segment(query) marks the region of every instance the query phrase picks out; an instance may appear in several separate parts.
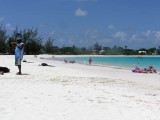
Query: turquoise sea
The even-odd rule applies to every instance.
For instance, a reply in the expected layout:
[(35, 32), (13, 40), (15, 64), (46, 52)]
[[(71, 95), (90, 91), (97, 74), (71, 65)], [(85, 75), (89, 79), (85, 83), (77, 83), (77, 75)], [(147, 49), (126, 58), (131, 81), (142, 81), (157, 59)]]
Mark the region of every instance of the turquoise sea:
[[(133, 57), (119, 57), (119, 56), (117, 57), (113, 56), (115, 57), (110, 57), (106, 56), (108, 57), (92, 57), (92, 64), (108, 65), (112, 66), (123, 67), (134, 68), (133, 64), (134, 65), (136, 65), (140, 68), (147, 68), (149, 66), (153, 66), (156, 68), (154, 69), (160, 70), (160, 57), (146, 57), (146, 56), (141, 58)], [(68, 57), (64, 59), (71, 60), (76, 60), (77, 64), (78, 63), (88, 64), (88, 58), (90, 57)]]

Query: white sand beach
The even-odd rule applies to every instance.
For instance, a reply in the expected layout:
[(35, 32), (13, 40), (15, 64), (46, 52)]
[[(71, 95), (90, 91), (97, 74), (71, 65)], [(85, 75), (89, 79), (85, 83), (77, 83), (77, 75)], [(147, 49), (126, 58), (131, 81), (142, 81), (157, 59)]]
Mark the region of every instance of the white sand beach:
[[(29, 63), (22, 63), (22, 71), (23, 75), (16, 75), (16, 72), (18, 72), (18, 68), (14, 64), (14, 56), (5, 56), (0, 56), (0, 66), (6, 67), (10, 68), (10, 72), (0, 76), (0, 120), (160, 120), (160, 73), (152, 74), (132, 73), (131, 70), (123, 69), (118, 69), (107, 67), (78, 64), (77, 63), (73, 64), (65, 63), (61, 61), (53, 61), (44, 59), (40, 59), (40, 57), (47, 58), (52, 57), (47, 55), (41, 56), (34, 58), (34, 56), (23, 56)], [(54, 65), (56, 67), (42, 66), (37, 66), (42, 63), (46, 63), (50, 65)]]

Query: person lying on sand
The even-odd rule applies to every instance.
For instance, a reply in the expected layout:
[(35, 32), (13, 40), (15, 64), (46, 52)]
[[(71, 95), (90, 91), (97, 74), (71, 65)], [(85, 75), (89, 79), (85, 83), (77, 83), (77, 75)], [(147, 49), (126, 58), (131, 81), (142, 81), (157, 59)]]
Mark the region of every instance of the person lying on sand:
[(64, 61), (66, 64), (68, 62), (65, 58)]
[(157, 73), (155, 68), (153, 66), (152, 71), (156, 73)]
[(74, 60), (70, 61), (68, 62), (70, 63), (76, 63), (76, 61)]
[(144, 68), (145, 71), (152, 72), (152, 66), (147, 67), (149, 68)]
[(42, 63), (38, 66), (44, 66), (55, 67), (54, 65), (49, 65), (46, 63)]
[(136, 65), (132, 65), (135, 67), (135, 70), (140, 70)]
[(151, 73), (156, 73), (156, 68), (155, 70), (153, 66), (149, 66), (146, 70), (146, 67), (144, 70)]
[(155, 68), (152, 66), (148, 66), (150, 67), (142, 69), (138, 68), (135, 64), (134, 67), (135, 65), (135, 70), (139, 70), (150, 73), (157, 73)]

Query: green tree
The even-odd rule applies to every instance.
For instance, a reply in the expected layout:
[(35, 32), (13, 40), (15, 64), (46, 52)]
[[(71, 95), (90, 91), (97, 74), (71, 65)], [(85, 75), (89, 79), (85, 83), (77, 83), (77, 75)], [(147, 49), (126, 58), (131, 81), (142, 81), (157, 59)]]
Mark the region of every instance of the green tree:
[(91, 46), (87, 49), (87, 54), (92, 54), (94, 52), (94, 48), (95, 47)]
[(77, 47), (73, 45), (73, 55), (78, 55), (83, 54), (82, 49)]
[(87, 54), (87, 49), (84, 47), (81, 48), (82, 54)]
[(0, 28), (0, 53), (4, 53), (8, 52), (8, 48), (7, 41), (8, 37), (6, 29), (2, 26), (4, 25), (1, 25)]
[(42, 47), (43, 49), (42, 42), (43, 38), (40, 36), (38, 36), (38, 31), (37, 29), (33, 30), (35, 29), (23, 29), (25, 30), (21, 30), (19, 33), (25, 45), (24, 49), (25, 47), (25, 53), (28, 54), (38, 54), (42, 53)]
[(127, 51), (127, 46), (124, 46), (124, 54), (127, 55), (128, 54)]
[(60, 54), (60, 50), (58, 46), (53, 46), (53, 54)]
[(12, 44), (11, 46), (11, 42), (16, 42), (16, 38), (19, 37), (21, 37), (21, 34), (19, 34), (18, 29), (18, 27), (16, 27), (16, 28), (10, 36), (8, 40), (8, 49), (9, 53), (10, 53), (14, 54), (14, 50)]
[(115, 44), (114, 46), (111, 50), (111, 54), (113, 55), (117, 55), (118, 53), (118, 48)]
[(105, 50), (104, 55), (110, 55), (111, 53), (111, 48), (109, 47), (103, 47), (103, 50)]
[(94, 44), (94, 49), (97, 54), (99, 53), (99, 52), (102, 48), (102, 46), (97, 43)]
[(62, 47), (60, 50), (62, 55), (63, 54), (72, 55), (73, 53), (73, 47)]
[(131, 49), (125, 49), (124, 52), (125, 50), (125, 55), (136, 55), (136, 51), (135, 51)]
[(12, 53), (14, 53), (14, 51), (10, 43), (13, 42), (15, 42), (17, 38), (21, 38), (23, 43), (25, 44), (24, 49), (25, 54), (38, 54), (42, 53), (42, 42), (43, 38), (39, 36), (38, 35), (38, 31), (37, 29), (33, 30), (35, 29), (29, 29), (19, 30), (17, 26), (16, 28), (13, 32), (9, 38), (8, 42), (9, 46), (9, 51)]
[(152, 55), (153, 54), (155, 53), (156, 49), (157, 48), (152, 48), (148, 49), (148, 54)]
[(159, 56), (160, 54), (160, 47), (159, 45), (157, 50), (158, 51), (156, 51)]
[(49, 37), (45, 43), (44, 48), (45, 53), (53, 54), (54, 52), (53, 41), (55, 40), (53, 38)]

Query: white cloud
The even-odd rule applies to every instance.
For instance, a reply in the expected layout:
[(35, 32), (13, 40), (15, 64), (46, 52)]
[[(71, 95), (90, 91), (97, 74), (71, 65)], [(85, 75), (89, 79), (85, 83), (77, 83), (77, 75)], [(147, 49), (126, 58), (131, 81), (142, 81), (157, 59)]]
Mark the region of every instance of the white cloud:
[(0, 21), (3, 21), (4, 19), (4, 17), (0, 17)]
[(127, 37), (127, 43), (131, 46), (133, 46), (137, 48), (143, 47), (144, 48), (148, 48), (155, 47), (159, 44), (160, 36), (160, 31), (155, 31), (147, 30), (147, 31), (139, 33), (136, 33), (132, 35)]
[(137, 38), (137, 34), (136, 36), (135, 34), (131, 36), (132, 41), (133, 40)]
[(51, 33), (50, 31), (50, 36), (52, 36), (56, 34), (55, 30), (54, 32), (53, 30)]
[(116, 27), (113, 25), (108, 25), (108, 27), (106, 28), (110, 29), (114, 29)]
[(155, 37), (158, 39), (160, 39), (160, 31), (158, 31), (155, 33)]
[(83, 10), (80, 8), (78, 8), (75, 12), (75, 16), (86, 16), (87, 15), (87, 11)]
[(145, 37), (149, 37), (151, 35), (152, 31), (150, 30), (147, 31), (142, 33), (142, 35), (147, 36)]
[(6, 24), (6, 29), (9, 30), (13, 30), (14, 28), (10, 25), (12, 24)]
[(119, 31), (114, 34), (113, 35), (114, 38), (125, 38), (127, 36), (125, 32), (121, 32)]
[(58, 31), (57, 30), (56, 35), (54, 31), (49, 34), (52, 35), (53, 35), (56, 40), (55, 43), (56, 45), (63, 46), (63, 44), (66, 46), (70, 46), (75, 45), (79, 47), (88, 47), (94, 45), (97, 41), (100, 45), (105, 46), (110, 46), (110, 47), (114, 45), (123, 46), (127, 45), (129, 49), (130, 48), (136, 48), (134, 49), (141, 48), (147, 48), (156, 47), (160, 42), (160, 30), (156, 31), (151, 30), (147, 30), (142, 32), (136, 31), (132, 33), (123, 31), (118, 31), (113, 34), (106, 34), (102, 33), (96, 29), (88, 29), (83, 33), (79, 34), (75, 33), (70, 33), (63, 31)]
[(96, 29), (91, 29), (93, 30), (89, 29), (84, 33), (85, 37), (88, 37), (92, 39), (93, 41), (93, 39), (97, 39), (100, 35), (99, 31)]

